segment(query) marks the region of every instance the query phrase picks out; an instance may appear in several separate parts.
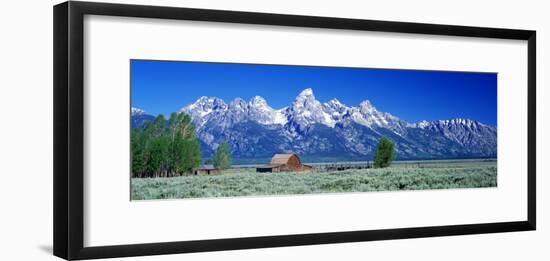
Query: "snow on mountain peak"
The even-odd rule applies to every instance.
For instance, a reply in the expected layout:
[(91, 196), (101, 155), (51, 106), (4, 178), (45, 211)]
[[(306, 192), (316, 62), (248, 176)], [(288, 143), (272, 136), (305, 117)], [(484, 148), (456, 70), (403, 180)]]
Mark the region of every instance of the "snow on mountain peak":
[(202, 96), (193, 103), (179, 110), (179, 112), (184, 112), (190, 115), (193, 119), (197, 119), (201, 118), (201, 124), (205, 122), (202, 118), (216, 111), (223, 111), (227, 110), (228, 106), (222, 99), (216, 97), (212, 97)]
[(326, 106), (329, 106), (334, 108), (345, 107), (346, 107), (345, 105), (341, 103), (338, 99), (334, 98), (325, 103)]
[[(231, 111), (232, 114), (234, 114), (233, 118), (238, 117), (236, 118), (246, 117), (246, 116), (248, 109), (248, 103), (244, 100), (240, 98), (236, 98), (228, 104), (228, 111)], [(240, 116), (243, 115), (245, 116)]]
[(371, 112), (376, 111), (376, 109), (369, 100), (363, 100), (359, 105), (361, 111), (367, 112)]
[(132, 116), (137, 115), (142, 115), (147, 113), (142, 109), (134, 107), (132, 107), (131, 110), (131, 114)]
[(248, 103), (249, 107), (248, 108), (248, 112), (251, 119), (261, 124), (268, 125), (273, 124), (282, 125), (286, 124), (287, 120), (284, 114), (284, 109), (279, 110), (275, 110), (269, 106), (264, 98), (260, 96), (254, 96)]
[(302, 91), (295, 99), (292, 106), (295, 107), (320, 107), (321, 103), (315, 99), (315, 97), (311, 88), (307, 88)]
[(231, 103), (230, 101), (229, 107), (236, 108), (234, 107), (241, 109), (245, 109), (247, 105), (246, 101), (240, 98), (235, 98)]
[(438, 130), (447, 129), (467, 129), (472, 130), (485, 129), (496, 130), (496, 128), (492, 126), (486, 125), (477, 121), (469, 119), (461, 118), (454, 118), (452, 119), (440, 120), (428, 121), (424, 120), (414, 124), (411, 124), (409, 127), (425, 129), (434, 129)]
[(431, 123), (425, 120), (423, 120), (415, 124), (411, 125), (411, 127), (416, 127), (424, 129), (425, 128), (429, 126), (430, 124)]
[(327, 112), (332, 118), (334, 120), (338, 122), (342, 120), (344, 116), (345, 116), (349, 113), (350, 108), (345, 105), (338, 100), (338, 99), (334, 98), (329, 101), (324, 103), (323, 105), (325, 112)]
[(211, 98), (206, 96), (202, 96), (196, 100), (194, 104), (198, 105), (202, 105), (206, 104), (211, 103), (213, 102), (213, 98)]
[(249, 102), (250, 105), (253, 106), (257, 107), (260, 106), (267, 106), (267, 102), (263, 97), (259, 96), (254, 96)]
[(227, 107), (227, 104), (221, 99), (216, 97), (212, 97), (202, 96), (194, 103), (188, 106), (188, 107), (195, 108), (201, 108), (204, 110), (212, 110), (223, 109)]
[(314, 97), (312, 88), (307, 88), (303, 90), (302, 91), (298, 96), (300, 97), (301, 96), (312, 96)]
[(260, 96), (254, 96), (247, 102), (240, 98), (237, 98), (228, 104), (219, 98), (203, 96), (194, 103), (185, 107), (181, 110), (191, 115), (200, 126), (209, 121), (216, 122), (224, 127), (238, 122), (253, 121), (265, 125), (277, 124), (278, 125), (285, 125), (290, 121), (296, 130), (301, 130), (313, 124), (321, 124), (333, 128), (337, 123), (349, 118), (358, 124), (370, 127), (373, 126), (394, 126), (397, 130), (402, 123), (399, 119), (389, 114), (377, 111), (375, 107), (367, 100), (360, 103), (358, 107), (348, 107), (335, 98), (323, 103), (319, 102), (315, 97), (311, 88), (307, 88), (302, 90), (289, 107), (277, 110), (275, 110), (268, 105), (266, 100)]
[(325, 125), (330, 127), (334, 127), (336, 123), (329, 113), (326, 112), (323, 106), (315, 97), (311, 88), (306, 88), (298, 95), (290, 107), (286, 111), (287, 118), (292, 120), (299, 129), (303, 129), (309, 125), (317, 123)]
[(275, 110), (268, 105), (266, 100), (259, 96), (255, 96), (248, 102), (240, 98), (236, 98), (227, 105), (222, 99), (214, 97), (209, 97), (203, 96), (193, 103), (181, 109), (180, 112), (184, 112), (190, 115), (195, 123), (200, 128), (209, 122), (215, 125), (225, 128), (237, 123), (249, 121), (256, 122), (263, 125), (269, 125), (273, 124), (282, 125), (286, 124), (287, 119), (283, 111), (287, 109)]
[(388, 113), (378, 111), (369, 100), (364, 100), (357, 106), (348, 107), (335, 98), (323, 103), (319, 102), (315, 97), (311, 88), (306, 88), (300, 92), (290, 106), (280, 109), (274, 109), (268, 105), (267, 101), (262, 96), (254, 96), (248, 102), (240, 98), (236, 98), (227, 105), (221, 98), (202, 96), (194, 103), (185, 107), (181, 110), (189, 114), (196, 122), (198, 126), (202, 126), (207, 122), (225, 127), (241, 122), (251, 121), (264, 125), (288, 125), (289, 130), (299, 132), (307, 129), (314, 124), (321, 124), (333, 128), (339, 123), (352, 122), (371, 128), (387, 128), (400, 135), (404, 135), (407, 127), (418, 128), (431, 128), (436, 125), (441, 126), (463, 125), (469, 128), (477, 128), (477, 122), (461, 118), (431, 122), (424, 121), (417, 123), (410, 124)]
[(355, 122), (361, 125), (369, 127), (380, 127), (387, 128), (393, 131), (399, 135), (403, 135), (407, 126), (406, 122), (388, 113), (379, 111), (374, 107), (370, 101), (365, 100), (360, 103), (358, 107), (352, 107), (350, 110), (350, 118)]

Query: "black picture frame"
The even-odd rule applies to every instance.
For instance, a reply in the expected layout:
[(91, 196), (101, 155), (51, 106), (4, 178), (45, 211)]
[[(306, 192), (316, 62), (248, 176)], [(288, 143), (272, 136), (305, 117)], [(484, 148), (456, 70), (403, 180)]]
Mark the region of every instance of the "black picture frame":
[[(69, 1), (54, 6), (54, 152), (54, 255), (69, 260), (183, 253), (274, 247), (366, 241), (490, 233), (536, 230), (536, 101), (535, 97), (536, 81), (536, 31), (460, 26), (336, 18), (245, 12), (134, 5)], [(527, 220), (511, 222), (451, 225), (447, 226), (415, 227), (392, 229), (285, 235), (172, 242), (165, 242), (94, 247), (83, 247), (84, 231), (83, 213), (84, 207), (83, 152), (84, 148), (83, 137), (84, 128), (83, 55), (84, 36), (83, 19), (84, 15), (106, 15), (111, 16), (151, 18), (285, 26), (403, 33), (524, 40), (528, 42), (528, 130), (527, 207)]]

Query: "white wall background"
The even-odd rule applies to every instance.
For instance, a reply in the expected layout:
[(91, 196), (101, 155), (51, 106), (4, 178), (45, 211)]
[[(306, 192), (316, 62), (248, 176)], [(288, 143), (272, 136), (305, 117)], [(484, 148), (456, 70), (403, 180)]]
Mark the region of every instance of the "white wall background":
[[(550, 147), (550, 139), (543, 133), (550, 133), (550, 123), (544, 117), (550, 114), (550, 105), (542, 103), (550, 98), (550, 91), (544, 90), (543, 86), (550, 84), (550, 76), (543, 74), (550, 71), (550, 54), (544, 46), (550, 46), (550, 21), (544, 1), (495, 1), (463, 0), (459, 1), (415, 0), (358, 1), (272, 0), (267, 1), (241, 0), (224, 1), (206, 0), (159, 0), (155, 1), (137, 0), (124, 0), (115, 2), (281, 13), (386, 20), (527, 29), (535, 29), (538, 33), (537, 67), (538, 107), (538, 231), (528, 232), (402, 240), (249, 250), (132, 258), (126, 260), (209, 260), (294, 260), (298, 259), (331, 260), (394, 260), (398, 259), (415, 260), (549, 260), (550, 252), (547, 246), (550, 239), (550, 228), (548, 215), (550, 195), (544, 188), (550, 188), (550, 179), (546, 179), (544, 175), (549, 168), (547, 153)], [(57, 260), (52, 255), (52, 36), (52, 6), (61, 1), (11, 1), (3, 4), (0, 19), (0, 193), (0, 260)]]

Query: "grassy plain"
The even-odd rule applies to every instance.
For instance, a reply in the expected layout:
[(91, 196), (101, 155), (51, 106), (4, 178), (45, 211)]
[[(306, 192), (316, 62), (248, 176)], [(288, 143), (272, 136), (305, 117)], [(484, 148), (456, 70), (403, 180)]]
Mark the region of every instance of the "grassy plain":
[(357, 169), (327, 172), (321, 171), (304, 172), (256, 173), (254, 168), (235, 168), (224, 171), (223, 174), (212, 176), (185, 176), (166, 178), (131, 178), (131, 196), (132, 200), (220, 197), (254, 196), (325, 193), (363, 192), (436, 189), (497, 187), (497, 168), (496, 161), (479, 160), (481, 161), (432, 161), (398, 162), (390, 167), (382, 169)]

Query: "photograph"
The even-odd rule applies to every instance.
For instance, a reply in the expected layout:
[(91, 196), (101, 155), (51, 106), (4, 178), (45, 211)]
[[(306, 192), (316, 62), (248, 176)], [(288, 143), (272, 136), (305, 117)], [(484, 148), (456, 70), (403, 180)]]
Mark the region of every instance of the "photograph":
[(497, 72), (436, 71), (417, 69), (396, 69), (210, 62), (131, 59), (129, 63), (131, 100), (130, 117), (130, 200), (145, 200), (290, 195), (328, 193), (362, 193), (386, 191), (492, 188), (497, 187)]

